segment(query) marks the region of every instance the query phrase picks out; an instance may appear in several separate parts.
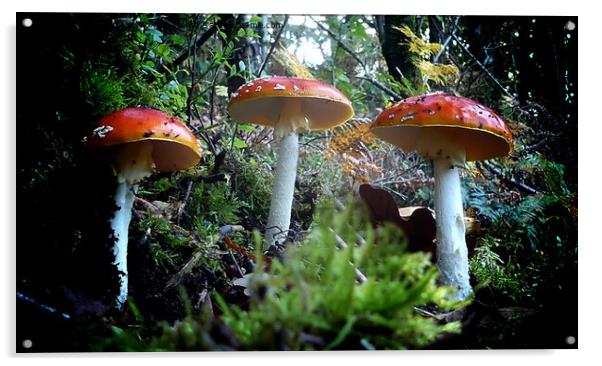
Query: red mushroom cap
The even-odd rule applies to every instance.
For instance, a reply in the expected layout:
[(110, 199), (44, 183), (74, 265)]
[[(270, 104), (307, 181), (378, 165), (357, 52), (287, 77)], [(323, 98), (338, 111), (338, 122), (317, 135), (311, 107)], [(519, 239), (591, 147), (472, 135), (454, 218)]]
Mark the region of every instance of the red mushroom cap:
[(153, 158), (157, 172), (165, 172), (185, 169), (197, 163), (200, 159), (202, 154), (199, 142), (191, 131), (183, 122), (164, 112), (148, 108), (128, 108), (108, 114), (102, 118), (92, 129), (84, 139), (89, 148), (101, 148), (114, 146), (122, 144), (149, 141), (153, 142)]
[(274, 127), (279, 122), (282, 105), (286, 99), (295, 98), (301, 98), (301, 111), (308, 120), (310, 129), (328, 129), (345, 122), (353, 116), (353, 111), (350, 100), (340, 91), (334, 87), (320, 81), (290, 77), (275, 76), (254, 80), (243, 85), (233, 94), (229, 102), (228, 108), (230, 116), (238, 121), (246, 123), (252, 123)]
[(484, 160), (510, 154), (512, 150), (512, 134), (505, 122), (490, 109), (470, 99), (448, 95), (440, 93), (426, 95), (407, 98), (380, 113), (372, 123), (370, 129), (376, 136), (401, 148), (406, 151), (412, 151), (416, 149), (417, 141), (421, 139), (429, 139), (434, 136), (444, 134), (453, 140), (456, 144), (465, 148), (467, 161)]

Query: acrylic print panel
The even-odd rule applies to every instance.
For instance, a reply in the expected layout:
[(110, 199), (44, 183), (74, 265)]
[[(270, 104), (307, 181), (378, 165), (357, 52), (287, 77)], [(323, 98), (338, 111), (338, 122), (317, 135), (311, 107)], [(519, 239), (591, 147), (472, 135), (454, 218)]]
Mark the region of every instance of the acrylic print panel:
[[(344, 15), (17, 13), (18, 224), (16, 352), (319, 350), (577, 348), (577, 17), (526, 16)], [(465, 151), (487, 151), (484, 134), (504, 150), (488, 160), (472, 161)], [(401, 144), (411, 131), (412, 145)], [(469, 130), (470, 140), (457, 137)]]

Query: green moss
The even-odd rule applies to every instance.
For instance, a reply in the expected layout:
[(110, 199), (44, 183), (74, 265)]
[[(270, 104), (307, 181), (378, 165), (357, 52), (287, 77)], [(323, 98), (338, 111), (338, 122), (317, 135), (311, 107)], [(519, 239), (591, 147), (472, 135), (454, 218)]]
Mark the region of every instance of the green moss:
[[(379, 349), (405, 349), (425, 346), (443, 332), (458, 331), (458, 324), (439, 325), (433, 318), (424, 318), (416, 313), (414, 307), (430, 303), (445, 307), (451, 306), (444, 300), (448, 290), (436, 286), (436, 270), (425, 254), (410, 254), (403, 251), (403, 241), (397, 228), (390, 227), (377, 234), (365, 225), (365, 216), (350, 211), (338, 214), (326, 209), (320, 216), (322, 222), (315, 226), (302, 245), (289, 248), (282, 260), (274, 261), (266, 273), (259, 264), (251, 283), (251, 304), (249, 310), (227, 305), (218, 296), (218, 302), (223, 312), (222, 320), (238, 337), (246, 349), (284, 349), (297, 350), (320, 349), (359, 349), (373, 347)], [(366, 243), (359, 247), (349, 246), (344, 250), (337, 250), (334, 229), (347, 243), (354, 243), (358, 234), (366, 237)], [(368, 280), (360, 285), (357, 281), (354, 267), (366, 273)], [(309, 335), (316, 336), (321, 341), (317, 342)]]

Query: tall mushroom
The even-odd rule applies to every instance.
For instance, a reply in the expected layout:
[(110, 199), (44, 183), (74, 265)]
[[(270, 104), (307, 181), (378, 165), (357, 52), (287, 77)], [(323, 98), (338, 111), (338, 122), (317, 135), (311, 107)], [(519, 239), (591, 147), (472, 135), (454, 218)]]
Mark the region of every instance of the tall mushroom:
[(127, 299), (128, 291), (127, 251), (128, 229), (131, 218), (131, 211), (138, 183), (155, 172), (168, 172), (186, 169), (199, 162), (201, 155), (200, 144), (192, 132), (179, 120), (161, 111), (145, 108), (127, 108), (110, 114), (102, 118), (84, 138), (84, 142), (92, 149), (103, 149), (109, 153), (117, 179), (118, 186), (113, 200), (118, 208), (110, 222), (116, 240), (113, 250), (120, 280), (120, 289), (116, 304), (119, 309)]
[(425, 158), (433, 161), (435, 188), (434, 201), (436, 217), (437, 263), (439, 269), (441, 283), (456, 288), (455, 299), (466, 299), (472, 291), (469, 281), (469, 273), (459, 169), (467, 161), (484, 160), (507, 155), (512, 151), (511, 133), (504, 121), (491, 110), (469, 99), (438, 93), (408, 98), (387, 109), (378, 115), (371, 125), (371, 131), (378, 137), (406, 151), (416, 151)]
[(278, 154), (278, 162), (274, 178), (271, 205), (265, 236), (266, 249), (275, 242), (276, 238), (289, 230), (298, 156), (298, 133), (308, 130), (321, 130), (328, 129), (343, 123), (353, 116), (353, 110), (349, 99), (336, 88), (319, 81), (288, 77), (275, 76), (252, 81), (243, 85), (233, 94), (228, 107), (230, 116), (239, 122), (252, 123), (273, 127), (277, 138), (281, 138)]

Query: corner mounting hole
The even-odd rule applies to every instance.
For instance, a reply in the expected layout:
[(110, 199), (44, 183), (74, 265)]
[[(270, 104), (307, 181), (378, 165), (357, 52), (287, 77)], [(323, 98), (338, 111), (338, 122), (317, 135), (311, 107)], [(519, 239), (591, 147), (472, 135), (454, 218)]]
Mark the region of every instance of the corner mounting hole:
[(577, 25), (573, 22), (569, 20), (566, 24), (565, 27), (566, 30), (571, 31), (575, 30), (576, 26)]
[(565, 340), (568, 345), (572, 345), (575, 344), (576, 340), (577, 339), (573, 336), (567, 336)]
[(23, 340), (22, 344), (23, 348), (28, 349), (29, 349), (33, 346), (33, 342), (29, 339), (24, 339), (26, 340)]
[(33, 23), (32, 19), (28, 18), (24, 18), (22, 21), (22, 25), (25, 27), (31, 27)]

